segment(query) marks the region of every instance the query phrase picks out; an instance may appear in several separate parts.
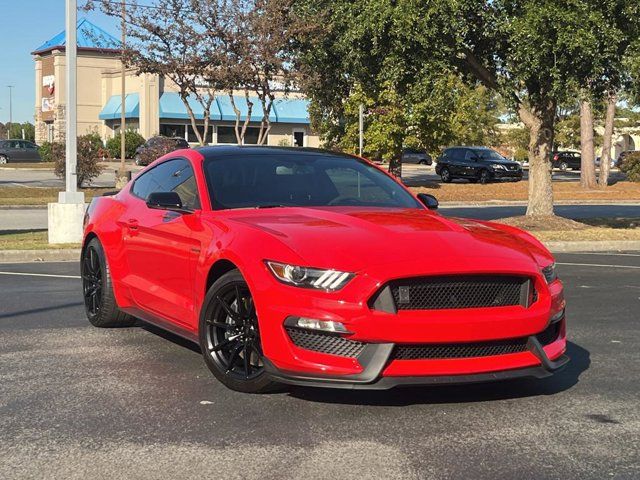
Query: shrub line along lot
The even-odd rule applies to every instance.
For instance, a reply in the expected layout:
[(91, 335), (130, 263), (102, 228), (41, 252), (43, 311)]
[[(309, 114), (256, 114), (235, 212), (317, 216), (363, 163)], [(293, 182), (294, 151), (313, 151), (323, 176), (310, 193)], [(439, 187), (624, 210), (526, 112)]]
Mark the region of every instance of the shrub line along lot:
[[(639, 405), (640, 387), (640, 327), (637, 314), (640, 308), (640, 253), (616, 254), (557, 254), (559, 273), (567, 288), (570, 364), (562, 374), (540, 381), (528, 380), (455, 387), (398, 389), (385, 392), (356, 392), (295, 388), (268, 395), (248, 395), (228, 391), (210, 375), (195, 347), (150, 327), (102, 330), (91, 327), (84, 317), (77, 263), (0, 265), (0, 319), (2, 331), (0, 338), (0, 478), (142, 478), (205, 476), (220, 478), (402, 478), (639, 479), (640, 417)], [(15, 275), (6, 273), (48, 274), (61, 277)]]

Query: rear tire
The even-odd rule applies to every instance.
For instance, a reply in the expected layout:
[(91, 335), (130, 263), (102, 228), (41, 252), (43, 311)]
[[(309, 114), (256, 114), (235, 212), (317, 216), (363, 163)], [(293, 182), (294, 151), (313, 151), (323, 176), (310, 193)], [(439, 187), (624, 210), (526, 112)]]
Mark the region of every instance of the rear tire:
[(216, 280), (210, 288), (203, 303), (199, 327), (199, 337), (201, 350), (206, 364), (215, 377), (228, 388), (245, 393), (263, 393), (275, 390), (279, 384), (272, 381), (265, 368), (256, 310), (248, 285), (238, 270), (232, 270)]
[(563, 172), (568, 170), (568, 164), (565, 162), (561, 162), (559, 166), (559, 169)]
[(113, 291), (111, 275), (103, 248), (98, 238), (93, 238), (87, 245), (82, 254), (81, 263), (81, 270), (85, 310), (89, 322), (94, 326), (103, 328), (112, 327), (126, 327), (134, 324), (134, 318), (120, 311), (117, 305)]
[(8, 163), (8, 158), (4, 155), (0, 155), (0, 165), (3, 165)]

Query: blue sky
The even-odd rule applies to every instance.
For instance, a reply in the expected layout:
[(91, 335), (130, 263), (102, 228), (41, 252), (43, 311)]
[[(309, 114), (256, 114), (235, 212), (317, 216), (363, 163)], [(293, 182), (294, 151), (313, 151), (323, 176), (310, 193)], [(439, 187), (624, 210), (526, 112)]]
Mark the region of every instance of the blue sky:
[[(2, 20), (3, 41), (0, 50), (0, 122), (5, 123), (9, 120), (9, 90), (6, 85), (14, 85), (13, 92), (13, 122), (33, 122), (35, 97), (34, 65), (30, 52), (64, 29), (65, 17), (65, 0), (12, 0), (2, 2)], [(84, 16), (119, 39), (119, 26), (116, 21), (98, 12), (78, 12), (78, 18)], [(79, 6), (84, 5), (84, 0), (78, 0)]]

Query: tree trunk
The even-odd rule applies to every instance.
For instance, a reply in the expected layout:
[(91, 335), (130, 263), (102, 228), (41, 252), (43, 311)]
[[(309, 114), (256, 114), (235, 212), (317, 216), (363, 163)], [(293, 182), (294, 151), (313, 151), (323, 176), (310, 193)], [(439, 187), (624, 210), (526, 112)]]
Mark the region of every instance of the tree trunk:
[(607, 98), (607, 107), (605, 121), (605, 125), (603, 141), (603, 148), (600, 163), (600, 172), (598, 182), (600, 187), (606, 187), (608, 184), (608, 179), (610, 170), (611, 156), (611, 149), (614, 126), (614, 121), (616, 110), (617, 97), (615, 93), (610, 93)]
[(519, 111), (519, 115), (524, 124), (529, 128), (530, 135), (528, 155), (529, 161), (528, 200), (526, 215), (531, 216), (549, 216), (554, 214), (553, 207), (553, 192), (551, 172), (551, 161), (550, 157), (553, 146), (553, 138), (556, 104), (554, 100), (549, 100), (534, 108), (527, 108), (521, 104)]
[(594, 143), (593, 116), (590, 99), (582, 98), (580, 105), (580, 124), (581, 146), (581, 169), (580, 182), (582, 187), (586, 189), (594, 189), (597, 185), (595, 171), (595, 156)]

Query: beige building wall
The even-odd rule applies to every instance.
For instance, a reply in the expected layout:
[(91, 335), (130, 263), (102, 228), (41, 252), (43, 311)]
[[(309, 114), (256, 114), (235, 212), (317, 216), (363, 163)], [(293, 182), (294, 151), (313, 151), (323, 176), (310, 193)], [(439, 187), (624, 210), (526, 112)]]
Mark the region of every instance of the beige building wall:
[[(99, 114), (112, 96), (119, 96), (121, 92), (121, 62), (115, 53), (101, 53), (80, 50), (78, 52), (78, 76), (77, 80), (78, 96), (78, 135), (97, 131), (105, 141), (113, 137), (120, 123), (120, 118), (107, 121), (100, 120)], [(34, 57), (36, 88), (36, 142), (40, 143), (49, 139), (59, 141), (64, 139), (66, 98), (65, 94), (66, 76), (65, 71), (66, 59), (64, 50), (54, 50)], [(126, 128), (133, 128), (146, 138), (159, 134), (161, 121), (159, 117), (159, 99), (163, 92), (178, 92), (177, 86), (167, 79), (163, 79), (156, 75), (146, 74), (137, 75), (131, 68), (125, 74), (125, 94), (137, 93), (139, 97), (139, 119), (126, 119)], [(304, 146), (319, 147), (320, 138), (311, 131), (309, 125), (295, 124), (273, 123), (268, 140), (268, 145), (294, 145), (294, 134), (304, 135)], [(50, 111), (42, 112), (43, 97), (48, 95), (47, 87), (43, 85), (43, 77), (53, 75), (55, 83)], [(162, 119), (162, 123), (168, 123), (184, 125), (190, 130), (190, 120)], [(214, 122), (213, 127), (212, 143), (217, 143), (216, 129), (218, 125), (232, 126), (234, 122)], [(288, 93), (288, 98), (299, 98), (303, 97), (299, 92)], [(259, 127), (259, 123), (251, 123), (252, 127)], [(227, 95), (221, 91), (218, 95)], [(235, 94), (242, 95), (242, 90)]]

